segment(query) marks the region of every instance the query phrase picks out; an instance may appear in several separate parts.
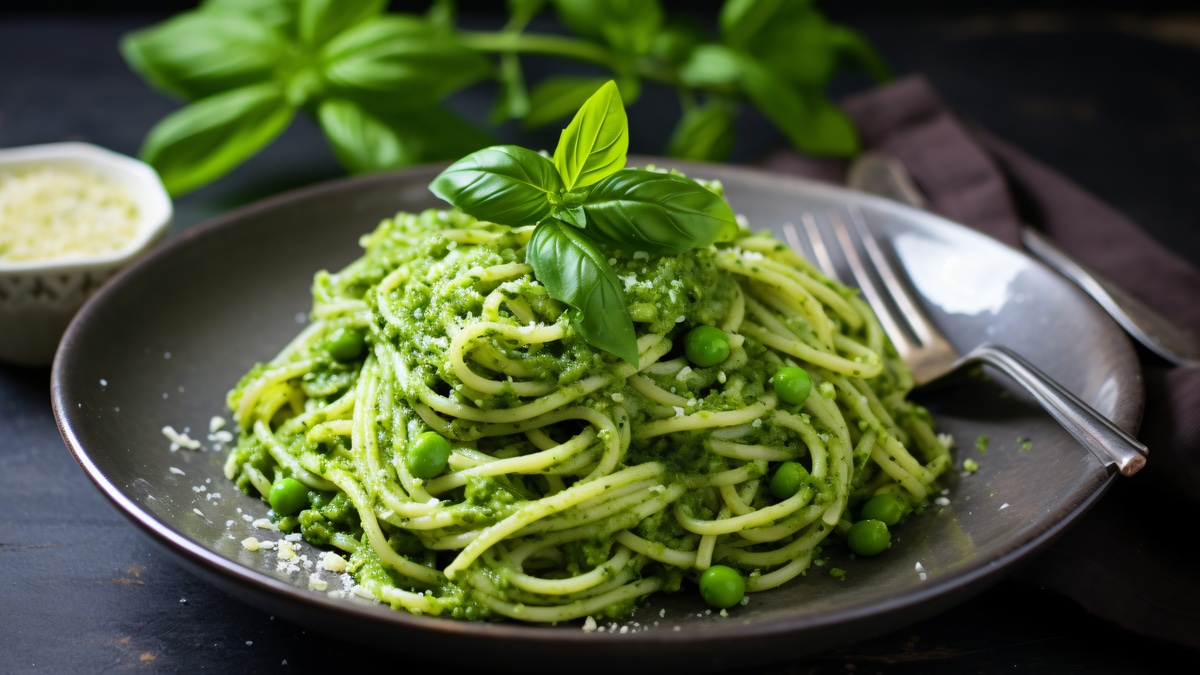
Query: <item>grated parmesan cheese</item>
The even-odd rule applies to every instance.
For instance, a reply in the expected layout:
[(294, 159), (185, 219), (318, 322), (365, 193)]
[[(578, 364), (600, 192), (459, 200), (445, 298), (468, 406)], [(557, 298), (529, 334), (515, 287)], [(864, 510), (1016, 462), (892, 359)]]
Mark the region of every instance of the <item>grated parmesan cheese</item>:
[(176, 450), (181, 447), (194, 450), (201, 447), (199, 442), (191, 438), (185, 433), (179, 433), (173, 427), (168, 425), (163, 427), (161, 431), (171, 442), (172, 445), (171, 449)]
[(0, 172), (0, 261), (30, 261), (100, 255), (118, 252), (136, 235), (138, 227), (138, 206), (122, 186), (90, 170), (64, 166), (45, 166)]

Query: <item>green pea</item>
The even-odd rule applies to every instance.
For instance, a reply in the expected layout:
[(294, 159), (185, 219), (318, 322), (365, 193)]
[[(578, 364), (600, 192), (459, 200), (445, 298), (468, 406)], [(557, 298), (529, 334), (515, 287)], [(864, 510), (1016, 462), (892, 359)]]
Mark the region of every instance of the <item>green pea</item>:
[(878, 520), (889, 526), (897, 524), (904, 515), (905, 505), (896, 497), (890, 494), (883, 493), (874, 496), (863, 505), (860, 511), (860, 518)]
[(365, 335), (361, 329), (350, 327), (338, 327), (327, 337), (327, 348), (333, 358), (338, 361), (344, 362), (356, 360), (362, 355), (365, 347)]
[(745, 583), (743, 578), (735, 569), (722, 565), (713, 565), (704, 571), (700, 577), (699, 586), (701, 594), (706, 603), (714, 607), (723, 609), (735, 606), (741, 602), (745, 593)]
[(275, 482), (269, 492), (268, 501), (276, 516), (286, 516), (295, 514), (307, 507), (309, 503), (308, 488), (299, 481), (293, 478), (285, 478)]
[(774, 496), (782, 500), (787, 499), (795, 495), (808, 481), (810, 474), (804, 466), (794, 461), (786, 461), (778, 467), (770, 482), (770, 490)]
[(446, 469), (451, 451), (450, 443), (443, 437), (435, 432), (429, 431), (418, 435), (410, 447), (405, 460), (409, 472), (415, 477), (423, 479), (432, 478), (440, 474)]
[(791, 405), (801, 405), (807, 400), (812, 388), (811, 378), (806, 371), (798, 367), (783, 367), (776, 372), (772, 380), (773, 388), (782, 401)]
[(724, 361), (730, 354), (730, 346), (729, 339), (726, 333), (718, 328), (706, 325), (701, 325), (691, 330), (685, 338), (685, 352), (689, 361), (700, 367), (707, 367), (716, 365)]
[(867, 519), (856, 522), (852, 525), (847, 534), (847, 544), (854, 553), (865, 556), (874, 556), (889, 548), (891, 543), (891, 536), (887, 525), (880, 520)]

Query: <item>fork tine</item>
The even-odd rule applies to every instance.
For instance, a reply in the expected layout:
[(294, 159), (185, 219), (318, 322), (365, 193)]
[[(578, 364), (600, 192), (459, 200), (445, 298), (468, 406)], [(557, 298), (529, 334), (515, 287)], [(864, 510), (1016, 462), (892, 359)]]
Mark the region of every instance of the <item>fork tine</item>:
[[(895, 296), (886, 284), (887, 277), (896, 278), (886, 260), (888, 274), (881, 274), (882, 286), (870, 272), (868, 266), (859, 254), (856, 239), (865, 244), (872, 239), (858, 231), (852, 233), (837, 211), (830, 211), (829, 222), (854, 281), (874, 311), (881, 325), (903, 360), (908, 361), (920, 347), (920, 342), (915, 339), (915, 331), (909, 330), (909, 323), (893, 309), (893, 305), (891, 301)], [(872, 257), (871, 263), (878, 262)]]
[(908, 291), (907, 281), (902, 278), (894, 265), (881, 248), (876, 238), (870, 233), (861, 210), (856, 207), (847, 207), (850, 224), (858, 240), (862, 245), (875, 270), (898, 310), (907, 328), (920, 344), (929, 345), (944, 341), (922, 308)]
[(791, 248), (816, 266), (822, 272), (832, 278), (837, 278), (838, 274), (828, 250), (820, 236), (812, 213), (804, 212), (799, 219), (806, 233), (802, 237), (796, 225), (790, 222), (783, 224), (782, 229), (785, 241)]

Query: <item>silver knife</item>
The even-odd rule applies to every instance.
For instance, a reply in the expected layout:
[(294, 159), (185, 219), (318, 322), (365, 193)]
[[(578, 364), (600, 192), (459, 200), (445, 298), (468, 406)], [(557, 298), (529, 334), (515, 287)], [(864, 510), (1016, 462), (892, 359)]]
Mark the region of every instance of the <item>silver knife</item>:
[[(1027, 225), (1022, 225), (1020, 235), (1022, 242), (1031, 253), (1081, 287), (1133, 337), (1153, 352), (1175, 365), (1200, 365), (1200, 338), (1193, 332), (1172, 322), (1115, 284), (1072, 258), (1044, 235)], [(917, 208), (928, 209), (928, 201), (915, 184), (905, 166), (896, 158), (882, 153), (872, 152), (863, 154), (853, 162), (848, 172), (847, 183), (851, 188), (893, 199)]]

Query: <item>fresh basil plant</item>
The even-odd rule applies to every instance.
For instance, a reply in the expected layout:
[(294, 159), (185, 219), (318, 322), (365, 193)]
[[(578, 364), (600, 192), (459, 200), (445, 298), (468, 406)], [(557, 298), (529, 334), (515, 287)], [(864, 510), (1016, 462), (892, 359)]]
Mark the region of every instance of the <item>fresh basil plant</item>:
[[(708, 161), (728, 159), (736, 144), (735, 123), (746, 104), (760, 111), (798, 151), (819, 155), (850, 155), (858, 149), (858, 138), (847, 117), (825, 95), (834, 74), (854, 69), (885, 80), (888, 68), (859, 33), (827, 21), (813, 0), (725, 0), (710, 32), (685, 10), (668, 14), (660, 0), (507, 0), (508, 21), (496, 31), (467, 30), (457, 26), (454, 0), (427, 1), (425, 13), (388, 11), (386, 0), (204, 0), (198, 8), (123, 37), (120, 50), (131, 67), (153, 86), (192, 103), (165, 117), (147, 136), (140, 154), (160, 172), (169, 191), (178, 196), (220, 178), (275, 140), (301, 111), (317, 120), (338, 160), (351, 172), (369, 172), (458, 157), (495, 142), (490, 133), (454, 114), (443, 102), (453, 93), (488, 80), (498, 86), (490, 123), (520, 120), (522, 129), (534, 129), (569, 117), (607, 81), (616, 81), (622, 100), (632, 105), (647, 82), (677, 90), (682, 113), (663, 150), (671, 156)], [(577, 146), (605, 128), (624, 126), (624, 119), (600, 117), (588, 121), (602, 129), (574, 128), (552, 160), (567, 191), (597, 183), (626, 151), (625, 145)], [(555, 74), (527, 85), (521, 59), (527, 56), (575, 61), (603, 72), (593, 75)], [(552, 9), (562, 32), (528, 33), (527, 26), (547, 9)], [(567, 207), (563, 219), (581, 225), (587, 209)]]
[(636, 365), (639, 355), (636, 336), (620, 280), (608, 262), (609, 253), (675, 254), (734, 238), (739, 230), (732, 210), (720, 196), (693, 180), (676, 174), (625, 168), (628, 143), (628, 121), (616, 82), (608, 81), (588, 98), (562, 133), (552, 160), (536, 152), (513, 145), (488, 147), (468, 155), (445, 169), (429, 186), (434, 194), (475, 218), (513, 227), (536, 225), (526, 250), (527, 260), (551, 296), (572, 308), (572, 325), (588, 343)]

